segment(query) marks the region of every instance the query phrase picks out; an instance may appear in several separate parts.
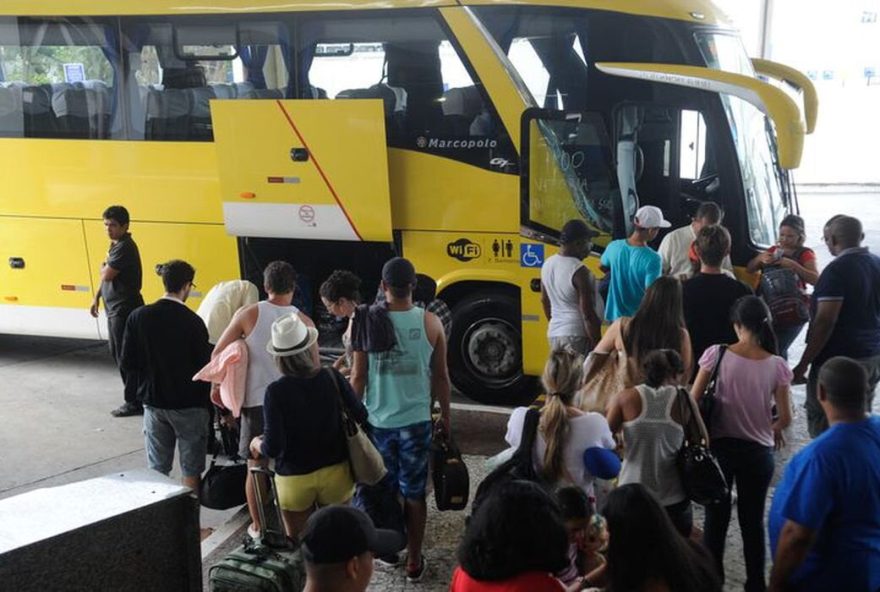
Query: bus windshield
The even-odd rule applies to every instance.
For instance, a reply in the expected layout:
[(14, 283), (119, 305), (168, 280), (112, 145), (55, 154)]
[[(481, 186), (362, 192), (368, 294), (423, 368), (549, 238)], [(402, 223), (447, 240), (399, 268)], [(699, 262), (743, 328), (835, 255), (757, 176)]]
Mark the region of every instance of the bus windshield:
[[(730, 124), (740, 166), (744, 188), (750, 238), (756, 246), (765, 247), (775, 243), (778, 226), (785, 214), (782, 172), (776, 162), (772, 126), (768, 118), (754, 106), (744, 100), (723, 93), (720, 97)], [(709, 67), (754, 77), (754, 70), (740, 39), (729, 34), (700, 32), (694, 35), (701, 52)]]
[[(613, 224), (615, 237), (629, 233), (632, 214), (640, 204), (658, 205), (674, 224), (686, 224), (698, 204), (712, 199), (730, 211), (746, 211), (749, 243), (755, 246), (772, 245), (778, 223), (785, 212), (785, 173), (777, 166), (772, 129), (763, 113), (746, 102), (731, 96), (649, 81), (619, 79), (596, 70), (596, 62), (620, 62), (682, 64), (707, 67), (753, 77), (755, 72), (740, 39), (734, 34), (692, 23), (595, 10), (489, 6), (476, 8), (475, 12), (503, 51), (539, 109), (597, 114), (608, 131), (614, 194), (619, 202), (609, 208), (609, 192), (571, 196), (579, 212), (596, 228), (607, 231)], [(727, 146), (735, 145), (736, 156)]]
[(737, 97), (729, 95), (720, 95), (731, 126), (744, 188), (746, 209), (748, 218), (750, 239), (756, 246), (765, 247), (775, 244), (778, 225), (786, 214), (778, 168), (771, 149), (770, 136), (772, 128), (765, 115), (751, 104)]

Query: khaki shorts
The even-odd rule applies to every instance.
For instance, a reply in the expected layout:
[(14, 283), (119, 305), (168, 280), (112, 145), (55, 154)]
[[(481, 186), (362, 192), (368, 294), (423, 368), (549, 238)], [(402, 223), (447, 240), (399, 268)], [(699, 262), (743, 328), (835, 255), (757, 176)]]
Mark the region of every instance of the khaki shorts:
[(253, 438), (262, 435), (264, 431), (263, 416), (263, 406), (257, 407), (241, 408), (240, 424), (239, 456), (243, 459), (253, 459), (250, 450), (250, 444)]
[(348, 461), (322, 468), (304, 475), (275, 475), (275, 483), (281, 508), (288, 511), (303, 512), (317, 505), (321, 507), (329, 505), (346, 503), (354, 494), (354, 486)]

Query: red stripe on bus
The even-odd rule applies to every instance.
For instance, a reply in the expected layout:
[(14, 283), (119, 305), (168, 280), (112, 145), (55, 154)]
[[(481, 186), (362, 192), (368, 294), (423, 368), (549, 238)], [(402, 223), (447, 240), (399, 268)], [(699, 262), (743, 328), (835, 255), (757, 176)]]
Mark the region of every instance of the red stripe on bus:
[(338, 205), (342, 210), (352, 229), (355, 233), (358, 239), (362, 241), (364, 240), (335, 190), (320, 165), (315, 155), (309, 147), (307, 143), (295, 124), (292, 118), (280, 100), (275, 100), (287, 120), (292, 129), (302, 143), (304, 148), (308, 151), (310, 158)]

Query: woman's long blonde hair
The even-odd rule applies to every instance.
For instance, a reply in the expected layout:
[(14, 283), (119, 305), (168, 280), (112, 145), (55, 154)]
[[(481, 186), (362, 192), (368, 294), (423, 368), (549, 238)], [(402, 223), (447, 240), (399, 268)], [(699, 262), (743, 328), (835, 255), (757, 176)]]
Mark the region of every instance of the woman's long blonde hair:
[(546, 392), (547, 400), (541, 412), (539, 429), (547, 445), (543, 460), (543, 473), (545, 478), (554, 482), (560, 481), (565, 477), (564, 460), (564, 450), (569, 431), (568, 416), (565, 406), (570, 405), (581, 383), (583, 356), (566, 349), (561, 349), (552, 352), (545, 365), (542, 380)]

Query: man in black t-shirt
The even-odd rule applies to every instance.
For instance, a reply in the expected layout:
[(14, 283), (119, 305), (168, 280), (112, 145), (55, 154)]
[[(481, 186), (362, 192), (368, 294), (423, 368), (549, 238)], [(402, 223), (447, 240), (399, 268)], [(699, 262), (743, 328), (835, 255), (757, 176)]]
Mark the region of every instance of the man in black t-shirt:
[[(692, 344), (694, 358), (697, 362), (708, 347), (715, 344), (730, 344), (736, 341), (737, 337), (730, 319), (730, 311), (734, 303), (741, 297), (753, 294), (753, 290), (743, 283), (728, 276), (722, 270), (722, 263), (729, 253), (731, 245), (731, 239), (729, 233), (722, 225), (704, 226), (697, 235), (695, 246), (701, 262), (700, 273), (683, 283), (683, 303), (685, 320)], [(694, 364), (695, 368), (699, 368), (699, 364)]]
[(838, 215), (831, 218), (824, 227), (823, 240), (834, 258), (821, 273), (812, 295), (812, 312), (805, 351), (793, 371), (795, 383), (802, 382), (809, 367), (806, 402), (808, 430), (814, 439), (828, 428), (828, 421), (818, 400), (818, 381), (822, 364), (831, 357), (844, 356), (854, 359), (864, 368), (868, 376), (868, 400), (867, 411), (871, 413), (876, 385), (880, 382), (880, 258), (862, 246), (864, 235), (862, 223), (852, 216)]
[(140, 291), (142, 286), (142, 269), (138, 248), (128, 231), (130, 220), (128, 211), (122, 205), (108, 207), (103, 214), (103, 219), (111, 244), (106, 260), (102, 264), (100, 274), (101, 287), (96, 293), (90, 311), (91, 315), (97, 319), (100, 300), (103, 298), (108, 322), (108, 341), (111, 354), (119, 367), (124, 386), (124, 404), (110, 413), (116, 417), (124, 417), (143, 413), (142, 403), (137, 396), (137, 379), (124, 371), (121, 364), (121, 350), (126, 321), (131, 312), (144, 304)]
[(195, 269), (185, 261), (175, 260), (162, 265), (161, 272), (166, 294), (156, 302), (133, 311), (127, 321), (121, 355), (122, 367), (139, 378), (138, 392), (143, 402), (145, 447), (149, 468), (167, 475), (171, 472), (175, 449), (177, 445), (183, 484), (197, 491), (205, 463), (209, 430), (210, 384), (191, 379), (210, 360), (211, 348), (205, 323), (184, 304), (194, 286)]

